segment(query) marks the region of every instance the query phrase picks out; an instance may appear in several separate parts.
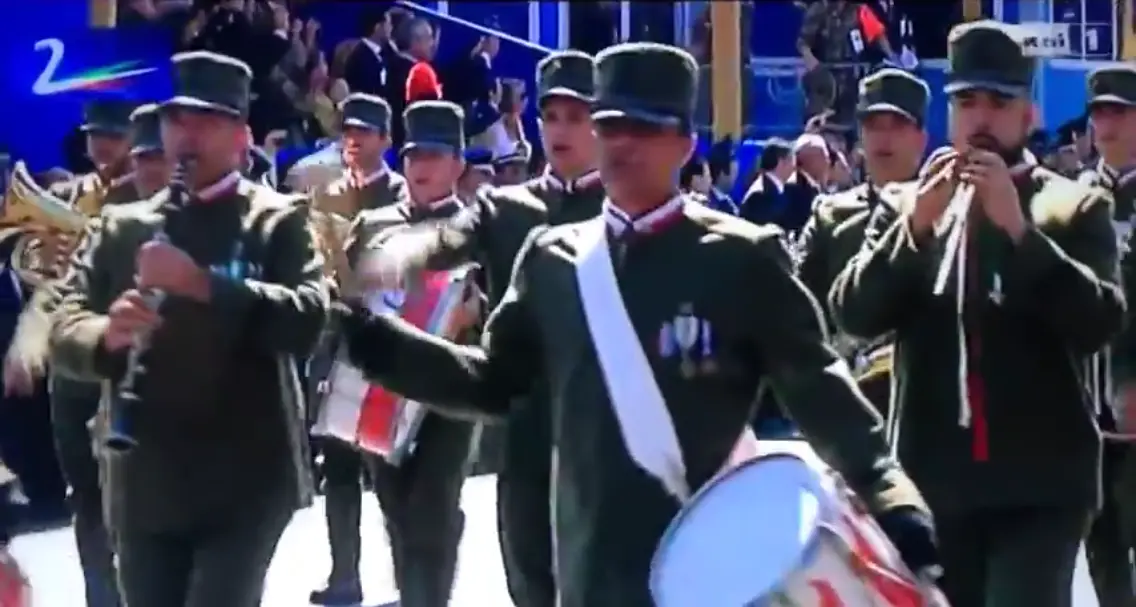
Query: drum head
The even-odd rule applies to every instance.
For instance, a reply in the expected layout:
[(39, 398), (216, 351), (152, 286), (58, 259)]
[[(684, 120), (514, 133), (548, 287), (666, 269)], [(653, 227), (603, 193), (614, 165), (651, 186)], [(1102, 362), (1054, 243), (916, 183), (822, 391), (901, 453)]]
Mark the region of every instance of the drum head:
[(652, 568), (651, 591), (658, 607), (744, 606), (776, 590), (805, 559), (810, 546), (814, 545), (822, 515), (823, 493), (817, 471), (795, 455), (777, 454), (754, 459), (727, 473), (699, 492), (669, 528), (661, 543)]

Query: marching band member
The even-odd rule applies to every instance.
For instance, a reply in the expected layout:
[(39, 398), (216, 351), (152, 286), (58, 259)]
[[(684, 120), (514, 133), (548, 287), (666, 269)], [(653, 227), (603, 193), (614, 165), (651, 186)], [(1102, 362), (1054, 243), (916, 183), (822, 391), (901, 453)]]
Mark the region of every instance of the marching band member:
[[(118, 394), (112, 389), (125, 373), (127, 356), (140, 332), (150, 336), (134, 423), (137, 447), (107, 458), (103, 488), (109, 524), (114, 532), (121, 592), (130, 607), (253, 607), (260, 604), (265, 574), (279, 538), (297, 506), (309, 503), (312, 491), (307, 462), (293, 360), (308, 356), (326, 319), (327, 299), (320, 260), (309, 234), (307, 205), (242, 178), (239, 171), (250, 93), (251, 70), (242, 62), (207, 51), (174, 55), (175, 95), (161, 106), (164, 148), (186, 162), (189, 199), (183, 207), (168, 205), (169, 188), (142, 202), (106, 209), (100, 221), (92, 223), (60, 288), (62, 295), (52, 333), (53, 361), (60, 372), (80, 381), (104, 383), (103, 411)], [(150, 309), (141, 293), (159, 289), (167, 295), (159, 311)], [(167, 239), (152, 238), (160, 229)]]
[(316, 208), (335, 213), (352, 220), (360, 211), (392, 205), (407, 200), (406, 182), (403, 177), (389, 168), (383, 158), (391, 143), (389, 127), (391, 116), (390, 104), (380, 97), (355, 92), (339, 105), (343, 123), (343, 159), (346, 170), (341, 178), (316, 192), (313, 203)]
[[(905, 71), (887, 68), (861, 80), (857, 111), (868, 176), (867, 182), (836, 194), (819, 196), (814, 203), (811, 215), (798, 237), (797, 246), (799, 252), (798, 271), (801, 280), (819, 302), (826, 303), (833, 280), (860, 248), (867, 219), (879, 200), (879, 189), (890, 183), (909, 181), (915, 177), (928, 140), (924, 122), (930, 95), (927, 83)], [(888, 381), (884, 379), (871, 387), (883, 390), (870, 390), (861, 384), (881, 413), (886, 415)], [(852, 354), (851, 348), (837, 348), (845, 354)]]
[[(474, 427), (473, 423), (447, 419), (432, 413), (426, 417), (415, 439), (416, 447), (408, 459), (395, 465), (378, 456), (369, 457), (375, 488), (385, 518), (402, 605), (418, 607), (444, 607), (448, 604), (456, 570), (458, 548), (466, 520), (460, 506), (461, 489), (466, 475)], [(438, 101), (413, 102), (404, 113), (405, 142), (401, 151), (410, 201), (361, 213), (354, 224), (346, 246), (348, 259), (354, 268), (364, 265), (368, 256), (381, 253), (385, 244), (412, 225), (452, 218), (465, 207), (454, 192), (464, 166), (464, 112), (453, 103)], [(480, 314), (468, 315), (469, 328), (478, 323)], [(394, 292), (405, 287), (393, 286)]]
[[(487, 190), (459, 220), (436, 233), (437, 237), (421, 241), (419, 251), (401, 251), (418, 268), (440, 263), (453, 266), (473, 259), (479, 264), (486, 279), (489, 306), (495, 306), (504, 297), (515, 257), (529, 231), (542, 224), (556, 225), (589, 219), (598, 215), (605, 195), (596, 168), (597, 157), (596, 140), (589, 109), (594, 96), (594, 58), (578, 51), (554, 52), (537, 65), (537, 83), (541, 133), (550, 169), (521, 185)], [(510, 594), (516, 604), (528, 607), (553, 607), (556, 595), (550, 527), (548, 513), (551, 433), (550, 404), (541, 389), (526, 395), (536, 402), (518, 408), (504, 428), (504, 459), (497, 486), (498, 531)]]
[[(611, 47), (598, 55), (594, 119), (599, 138), (601, 169), (608, 195), (600, 218), (533, 231), (520, 249), (508, 292), (490, 317), (482, 348), (457, 346), (417, 330), (388, 314), (373, 315), (355, 303), (340, 307), (350, 357), (369, 376), (393, 390), (455, 416), (501, 418), (511, 413), (515, 397), (538, 391), (550, 408), (556, 453), (554, 499), (558, 604), (569, 607), (653, 605), (647, 581), (652, 554), (680, 502), (716, 474), (747, 425), (757, 384), (768, 378), (806, 433), (859, 493), (916, 572), (937, 562), (931, 520), (915, 487), (888, 454), (879, 417), (856, 389), (842, 361), (827, 345), (816, 302), (792, 273), (792, 265), (778, 229), (753, 225), (708, 209), (676, 192), (675, 176), (693, 151), (693, 117), (697, 88), (697, 64), (688, 53), (673, 47), (639, 42)], [(395, 270), (380, 265), (364, 279), (380, 281)]]
[(169, 184), (172, 169), (172, 160), (166, 155), (162, 144), (159, 108), (158, 104), (146, 104), (138, 107), (130, 116), (131, 126), (131, 140), (130, 157), (134, 186), (140, 199), (148, 199)]
[[(1001, 23), (983, 20), (954, 27), (949, 37), (950, 138), (955, 149), (934, 157), (920, 182), (886, 187), (867, 231), (865, 246), (833, 286), (833, 312), (841, 328), (866, 339), (895, 332), (895, 410), (899, 457), (929, 501), (936, 518), (945, 570), (943, 588), (952, 605), (1017, 605), (1069, 607), (1075, 559), (1091, 514), (1100, 504), (1100, 437), (1086, 390), (1083, 361), (1106, 344), (1122, 325), (1126, 305), (1116, 277), (1117, 252), (1108, 193), (1080, 185), (1037, 165), (1023, 149), (1032, 120), (1031, 89), (1036, 63)], [(937, 269), (952, 269), (946, 295), (933, 295)], [(957, 187), (974, 199), (968, 213), (952, 201)], [(960, 243), (955, 258), (943, 254), (952, 241)]]
[[(1098, 164), (1080, 175), (1081, 182), (1108, 190), (1114, 196), (1113, 220), (1126, 274), (1124, 284), (1131, 302), (1135, 277), (1127, 275), (1132, 263), (1128, 248), (1136, 206), (1136, 71), (1130, 65), (1097, 68), (1088, 77), (1088, 107), (1095, 147), (1102, 154)], [(1103, 505), (1093, 524), (1085, 543), (1089, 566), (1101, 605), (1127, 605), (1132, 603), (1136, 578), (1129, 555), (1136, 542), (1136, 489), (1131, 484), (1127, 460), (1131, 458), (1131, 447), (1125, 443), (1106, 439), (1102, 455)], [(1095, 387), (1101, 399), (1101, 427), (1108, 431), (1132, 431), (1127, 418), (1123, 428), (1118, 428), (1115, 411), (1136, 411), (1136, 358), (1130, 350), (1132, 342), (1126, 334), (1114, 342), (1120, 349), (1115, 360), (1107, 348), (1100, 356), (1093, 371), (1100, 382)], [(1118, 381), (1114, 384), (1113, 373)]]
[[(405, 202), (408, 196), (406, 179), (386, 166), (384, 155), (390, 145), (391, 108), (383, 98), (357, 93), (347, 97), (340, 105), (342, 119), (345, 169), (342, 177), (313, 193), (313, 206), (321, 211), (335, 213), (349, 220), (366, 210), (381, 208)], [(363, 599), (359, 577), (361, 504), (362, 495), (361, 484), (364, 467), (362, 457), (356, 449), (337, 440), (319, 438), (316, 443), (323, 456), (322, 470), (324, 479), (325, 511), (332, 561), (332, 567), (326, 587), (311, 592), (310, 602), (322, 605), (356, 605)], [(322, 383), (326, 378), (337, 342), (329, 334), (312, 360), (309, 382)]]
[[(92, 436), (88, 425), (98, 406), (99, 386), (94, 383), (74, 380), (51, 372), (49, 396), (55, 443), (63, 474), (70, 488), (69, 501), (73, 513), (76, 542), (84, 577), (87, 604), (96, 607), (115, 607), (121, 603), (116, 585), (111, 546), (105, 526), (100, 488), (99, 464), (92, 450)], [(131, 116), (136, 104), (120, 99), (96, 99), (85, 106), (83, 130), (87, 137), (87, 151), (97, 170), (50, 187), (49, 192), (90, 214), (98, 213), (100, 206), (126, 203), (137, 199), (138, 194), (130, 172)], [(20, 317), (5, 362), (5, 386), (29, 393), (47, 370), (48, 335), (57, 293), (48, 285), (35, 290)]]

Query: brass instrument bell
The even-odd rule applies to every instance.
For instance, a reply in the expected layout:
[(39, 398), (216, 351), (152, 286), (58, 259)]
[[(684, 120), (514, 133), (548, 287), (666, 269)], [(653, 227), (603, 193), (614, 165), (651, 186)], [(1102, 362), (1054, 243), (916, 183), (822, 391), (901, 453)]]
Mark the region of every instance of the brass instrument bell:
[(60, 269), (59, 259), (85, 228), (89, 217), (70, 203), (61, 199), (48, 191), (34, 181), (23, 162), (17, 162), (13, 167), (0, 216), (0, 244), (14, 243), (10, 254), (9, 265), (25, 283), (36, 287), (58, 276)]

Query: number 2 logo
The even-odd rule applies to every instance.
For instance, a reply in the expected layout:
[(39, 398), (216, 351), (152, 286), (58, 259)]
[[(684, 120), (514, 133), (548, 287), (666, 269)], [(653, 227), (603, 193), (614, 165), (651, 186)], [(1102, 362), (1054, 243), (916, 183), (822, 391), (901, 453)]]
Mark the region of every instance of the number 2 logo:
[(33, 50), (37, 52), (46, 50), (49, 54), (46, 64), (32, 85), (32, 93), (43, 96), (92, 87), (104, 83), (153, 72), (156, 68), (141, 68), (133, 69), (139, 62), (118, 63), (100, 68), (97, 76), (88, 71), (70, 78), (56, 79), (56, 75), (65, 55), (66, 47), (64, 42), (57, 38), (45, 38), (34, 43)]

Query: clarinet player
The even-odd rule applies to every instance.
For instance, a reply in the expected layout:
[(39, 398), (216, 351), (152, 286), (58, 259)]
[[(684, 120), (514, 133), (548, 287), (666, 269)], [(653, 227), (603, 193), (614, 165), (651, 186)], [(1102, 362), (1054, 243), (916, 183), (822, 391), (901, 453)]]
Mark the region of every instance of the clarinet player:
[[(328, 296), (322, 280), (322, 262), (311, 241), (306, 203), (245, 179), (239, 174), (252, 78), (247, 64), (208, 51), (174, 55), (175, 95), (160, 107), (164, 149), (185, 160), (185, 192), (168, 188), (145, 200), (110, 210), (86, 234), (64, 283), (58, 318), (52, 331), (53, 360), (61, 371), (75, 378), (103, 381), (102, 416), (121, 395), (112, 390), (126, 374), (125, 363), (138, 335), (146, 335), (149, 347), (142, 357), (145, 372), (136, 379), (132, 450), (108, 454), (103, 492), (118, 554), (120, 586), (125, 603), (133, 607), (255, 607), (260, 604), (265, 575), (278, 540), (296, 508), (309, 503), (311, 491), (294, 360), (308, 356), (326, 318)], [(148, 309), (143, 293), (158, 290), (166, 294), (159, 310)]]

